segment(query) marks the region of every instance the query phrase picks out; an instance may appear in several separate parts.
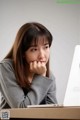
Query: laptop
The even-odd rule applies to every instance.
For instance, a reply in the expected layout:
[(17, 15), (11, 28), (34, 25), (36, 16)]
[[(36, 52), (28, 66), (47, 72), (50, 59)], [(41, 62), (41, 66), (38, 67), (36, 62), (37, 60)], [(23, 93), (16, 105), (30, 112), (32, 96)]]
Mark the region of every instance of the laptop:
[(80, 106), (80, 45), (76, 45), (75, 49), (72, 63), (70, 73), (68, 82), (66, 92), (65, 94), (64, 101), (63, 105), (66, 106)]
[(54, 104), (40, 105), (29, 105), (26, 107), (57, 107), (72, 106), (80, 106), (80, 45), (76, 45), (75, 47), (72, 63), (70, 73), (68, 81), (66, 90), (64, 99), (63, 104)]

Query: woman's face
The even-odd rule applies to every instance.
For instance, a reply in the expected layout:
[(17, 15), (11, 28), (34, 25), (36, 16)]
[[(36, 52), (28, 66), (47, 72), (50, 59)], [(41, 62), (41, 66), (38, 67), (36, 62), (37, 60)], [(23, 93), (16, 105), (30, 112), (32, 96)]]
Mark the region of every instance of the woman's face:
[(46, 64), (47, 63), (49, 59), (50, 51), (49, 44), (47, 39), (43, 39), (43, 37), (39, 37), (37, 44), (36, 45), (34, 41), (31, 46), (25, 53), (25, 58), (27, 63), (30, 64), (30, 63), (35, 61), (38, 62), (44, 62), (45, 66)]

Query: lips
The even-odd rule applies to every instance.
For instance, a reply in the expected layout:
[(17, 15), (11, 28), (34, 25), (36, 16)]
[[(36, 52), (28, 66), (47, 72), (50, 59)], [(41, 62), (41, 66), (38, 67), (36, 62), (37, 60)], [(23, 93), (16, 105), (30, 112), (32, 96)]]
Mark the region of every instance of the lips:
[(38, 61), (41, 62), (47, 62), (45, 61)]
[(45, 64), (46, 64), (46, 61), (38, 61)]

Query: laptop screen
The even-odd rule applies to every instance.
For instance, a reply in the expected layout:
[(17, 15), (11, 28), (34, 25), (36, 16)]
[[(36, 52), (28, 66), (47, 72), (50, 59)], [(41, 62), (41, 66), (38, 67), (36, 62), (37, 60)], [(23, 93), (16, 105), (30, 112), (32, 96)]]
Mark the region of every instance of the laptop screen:
[(74, 52), (72, 63), (69, 77), (66, 91), (63, 105), (66, 106), (80, 106), (80, 45), (76, 45)]

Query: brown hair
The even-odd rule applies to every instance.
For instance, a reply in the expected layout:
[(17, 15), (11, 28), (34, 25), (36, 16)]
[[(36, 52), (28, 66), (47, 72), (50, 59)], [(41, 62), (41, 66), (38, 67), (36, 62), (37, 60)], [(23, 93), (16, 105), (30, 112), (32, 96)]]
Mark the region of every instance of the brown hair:
[[(37, 41), (39, 36), (45, 36), (49, 43), (49, 47), (51, 46), (52, 40), (52, 36), (48, 29), (46, 27), (39, 23), (33, 22), (29, 22), (31, 23), (27, 23), (22, 26), (19, 30), (17, 34), (13, 45), (10, 51), (6, 57), (4, 58), (9, 58), (13, 60), (14, 64), (15, 74), (17, 78), (17, 81), (21, 87), (30, 87), (29, 81), (27, 80), (27, 76), (25, 72), (25, 71), (29, 71), (26, 69), (28, 69), (27, 64), (26, 64), (24, 59), (23, 56), (25, 52), (26, 51), (28, 50), (33, 40)], [(47, 73), (46, 76), (49, 77), (49, 60), (48, 63), (46, 65), (47, 69)]]

